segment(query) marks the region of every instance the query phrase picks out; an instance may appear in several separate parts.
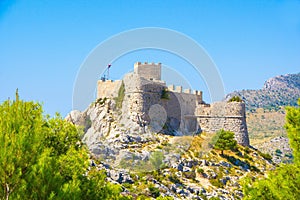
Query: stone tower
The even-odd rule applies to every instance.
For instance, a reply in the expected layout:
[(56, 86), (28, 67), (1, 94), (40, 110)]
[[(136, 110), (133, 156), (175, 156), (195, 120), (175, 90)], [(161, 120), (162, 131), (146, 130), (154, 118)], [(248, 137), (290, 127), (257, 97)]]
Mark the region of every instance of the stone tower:
[(134, 65), (134, 73), (138, 75), (140, 77), (144, 78), (148, 80), (161, 80), (161, 63), (156, 63), (158, 64), (152, 63), (151, 63), (143, 62), (145, 63), (137, 62)]

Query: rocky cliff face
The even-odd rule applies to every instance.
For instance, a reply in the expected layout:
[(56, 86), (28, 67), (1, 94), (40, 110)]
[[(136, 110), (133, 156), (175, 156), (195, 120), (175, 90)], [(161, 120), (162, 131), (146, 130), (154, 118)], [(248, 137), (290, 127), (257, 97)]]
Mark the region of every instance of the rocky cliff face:
[[(123, 185), (123, 193), (131, 195), (139, 194), (154, 197), (159, 193), (165, 196), (170, 196), (176, 199), (200, 199), (214, 197), (218, 197), (222, 199), (237, 199), (243, 196), (239, 182), (240, 178), (248, 174), (255, 177), (273, 167), (272, 162), (262, 158), (263, 154), (247, 147), (239, 146), (238, 152), (224, 151), (228, 154), (220, 156), (220, 152), (212, 150), (212, 145), (210, 141), (212, 134), (206, 132), (199, 135), (184, 135), (184, 130), (189, 130), (193, 127), (197, 128), (196, 119), (194, 115), (195, 110), (199, 103), (195, 95), (174, 92), (163, 95), (166, 87), (160, 82), (154, 83), (149, 80), (141, 79), (133, 74), (127, 74), (119, 85), (119, 89), (114, 91), (115, 95), (110, 95), (109, 98), (101, 97), (94, 102), (84, 111), (72, 111), (65, 119), (83, 128), (84, 134), (82, 139), (91, 152), (91, 166), (106, 170), (109, 181)], [(243, 103), (234, 102), (230, 103), (221, 102), (201, 111), (208, 113), (197, 113), (206, 119), (199, 124), (204, 127), (209, 124), (206, 130), (215, 130), (217, 122), (220, 128), (226, 126), (239, 134), (237, 138), (243, 144), (249, 144), (248, 136), (244, 137), (247, 132), (245, 117), (245, 107)], [(192, 118), (181, 123), (181, 119), (187, 116)], [(220, 104), (224, 112), (220, 115), (221, 109)], [(226, 120), (230, 114), (230, 120)], [(210, 121), (207, 125), (205, 120)]]
[(247, 110), (252, 110), (258, 108), (276, 109), (280, 106), (284, 106), (288, 105), (295, 106), (297, 105), (297, 99), (300, 98), (300, 73), (296, 74), (290, 74), (277, 76), (269, 79), (265, 83), (262, 89), (256, 90), (248, 90), (236, 91), (227, 95), (225, 99), (229, 99), (234, 96), (239, 96), (245, 101)]
[(104, 98), (93, 102), (84, 112), (76, 111), (72, 111), (65, 119), (83, 128), (84, 132), (83, 140), (91, 152), (91, 167), (96, 167), (106, 171), (108, 177), (107, 180), (123, 186), (123, 195), (142, 195), (156, 198), (158, 194), (164, 196), (170, 196), (176, 199), (202, 199), (214, 197), (218, 197), (221, 199), (239, 199), (243, 196), (239, 182), (240, 178), (248, 174), (254, 177), (258, 177), (267, 170), (273, 167), (272, 163), (261, 157), (260, 153), (254, 150), (240, 146), (239, 151), (235, 152), (225, 151), (226, 156), (221, 156), (219, 151), (212, 151), (208, 141), (209, 135), (204, 134), (196, 136), (173, 136), (160, 133), (153, 133), (152, 130), (140, 125), (139, 119), (129, 117), (133, 115), (126, 113), (129, 109), (125, 108), (121, 112), (117, 104), (117, 99), (108, 99)]
[(282, 75), (271, 78), (266, 81), (263, 87), (263, 89), (272, 90), (280, 90), (284, 88), (295, 89), (295, 90), (300, 89), (300, 73), (296, 74), (290, 74)]

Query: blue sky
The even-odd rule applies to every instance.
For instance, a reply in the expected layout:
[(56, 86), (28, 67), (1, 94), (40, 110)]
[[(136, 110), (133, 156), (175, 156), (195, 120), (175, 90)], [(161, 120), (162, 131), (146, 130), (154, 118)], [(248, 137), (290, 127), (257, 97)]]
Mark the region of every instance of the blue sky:
[[(17, 87), (23, 99), (42, 102), (46, 113), (60, 112), (64, 117), (72, 108), (72, 101), (73, 85), (80, 66), (88, 55), (99, 43), (116, 34), (130, 29), (146, 27), (160, 27), (176, 30), (192, 38), (204, 48), (216, 64), (222, 77), (226, 92), (243, 89), (257, 89), (261, 87), (266, 79), (277, 75), (291, 73), (298, 73), (300, 68), (300, 1), (202, 1), (198, 0), (182, 1), (155, 0), (143, 1), (99, 1), (43, 0), (39, 1), (31, 0), (0, 0), (0, 102), (5, 101), (8, 97), (13, 98)], [(126, 72), (131, 70), (135, 61), (161, 62), (167, 66), (174, 67), (179, 73), (183, 73), (187, 64), (175, 56), (164, 52), (145, 50), (141, 50), (121, 57), (114, 63), (110, 73), (113, 78), (119, 78)], [(202, 80), (197, 81), (193, 79), (190, 83), (197, 89), (203, 89), (205, 94), (205, 87)], [(206, 93), (204, 98), (209, 101)]]

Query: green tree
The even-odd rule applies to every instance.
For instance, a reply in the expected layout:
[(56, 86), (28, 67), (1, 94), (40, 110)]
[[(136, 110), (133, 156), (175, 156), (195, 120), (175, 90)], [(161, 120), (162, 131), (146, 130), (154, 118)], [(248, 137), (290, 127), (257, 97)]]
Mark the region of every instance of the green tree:
[(293, 151), (294, 158), (294, 162), (299, 164), (300, 162), (300, 106), (300, 97), (298, 100), (298, 107), (287, 107), (286, 110), (286, 122), (285, 127), (287, 131), (288, 136), (290, 145)]
[[(269, 172), (267, 177), (259, 180), (254, 180), (249, 177), (244, 179), (242, 184), (245, 197), (244, 199), (254, 199), (279, 200), (284, 199), (295, 200), (299, 199), (300, 195), (300, 164), (299, 160), (300, 152), (300, 107), (287, 107), (286, 122), (285, 127), (287, 131), (291, 148), (293, 149), (294, 159), (294, 163), (290, 164), (282, 164), (273, 171)], [(300, 100), (298, 100), (298, 104), (300, 105)]]
[(105, 174), (94, 169), (88, 171), (89, 163), (87, 150), (80, 140), (82, 134), (74, 125), (62, 119), (58, 114), (53, 118), (43, 115), (43, 111), (40, 104), (33, 102), (25, 102), (19, 99), (18, 93), (15, 101), (8, 100), (0, 104), (0, 199), (100, 199), (127, 199), (120, 195), (121, 187), (105, 182)]
[(162, 151), (156, 151), (152, 152), (152, 153), (149, 160), (150, 160), (150, 162), (155, 169), (161, 169), (159, 168), (163, 167), (163, 162), (164, 156)]
[(212, 142), (214, 149), (221, 150), (221, 154), (224, 155), (224, 150), (235, 150), (237, 147), (237, 142), (234, 137), (234, 133), (229, 131), (226, 131), (222, 129), (221, 130), (217, 132), (215, 136), (213, 137)]

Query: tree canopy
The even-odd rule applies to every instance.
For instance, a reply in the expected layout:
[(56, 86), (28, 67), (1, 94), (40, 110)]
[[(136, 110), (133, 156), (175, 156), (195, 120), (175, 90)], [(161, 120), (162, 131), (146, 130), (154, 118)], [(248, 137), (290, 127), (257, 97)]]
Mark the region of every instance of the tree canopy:
[(100, 199), (115, 199), (126, 198), (120, 196), (121, 187), (105, 182), (105, 173), (89, 167), (89, 159), (87, 151), (85, 147), (81, 142), (81, 132), (72, 124), (62, 119), (58, 114), (53, 118), (43, 115), (42, 105), (31, 101), (27, 102), (20, 100), (17, 93), (15, 101), (7, 100), (0, 105), (0, 199)]
[[(281, 199), (297, 200), (300, 196), (300, 107), (287, 107), (286, 122), (285, 127), (287, 131), (290, 144), (293, 151), (294, 159), (294, 163), (290, 164), (282, 164), (273, 171), (270, 172), (267, 177), (262, 179), (253, 181), (252, 177), (245, 178), (243, 182), (243, 188), (246, 200), (249, 199), (282, 200)], [(300, 105), (300, 98), (298, 101), (298, 105)]]
[(215, 136), (213, 137), (212, 141), (214, 149), (221, 150), (223, 156), (223, 151), (226, 150), (235, 150), (237, 147), (237, 142), (234, 137), (234, 133), (229, 131), (226, 131), (222, 129), (221, 130), (217, 132)]

